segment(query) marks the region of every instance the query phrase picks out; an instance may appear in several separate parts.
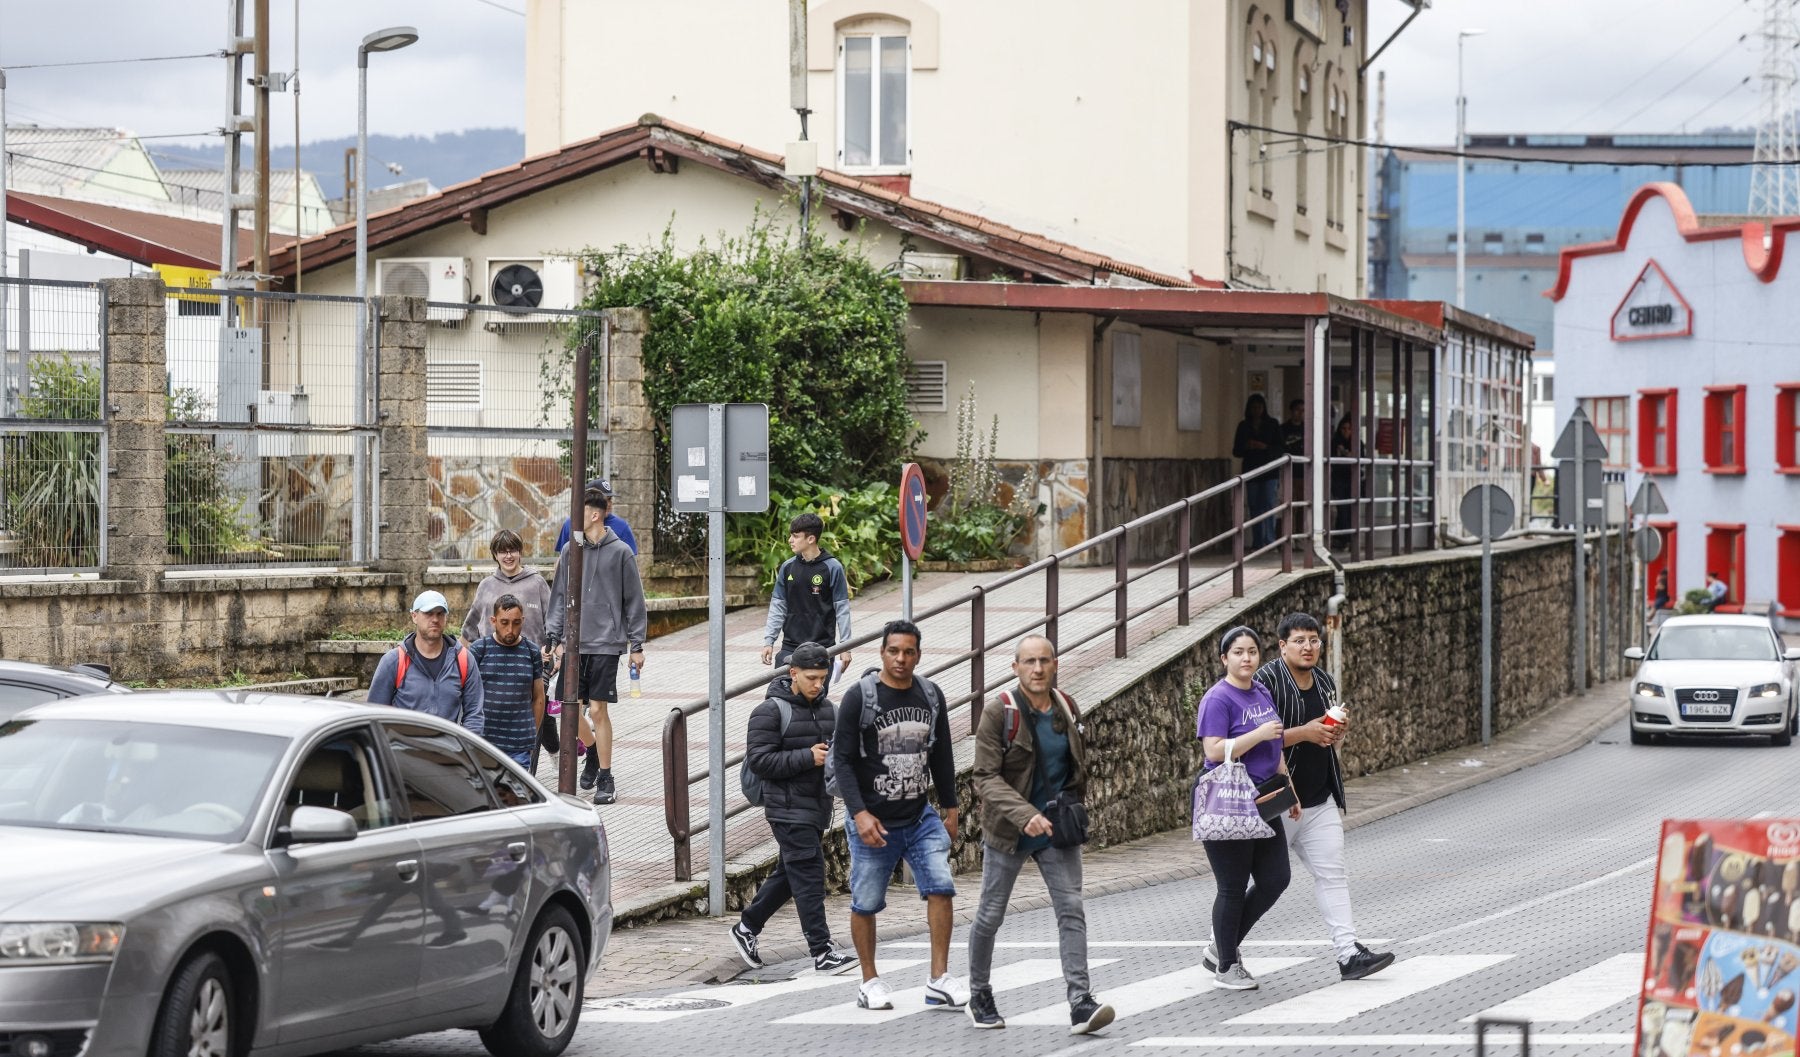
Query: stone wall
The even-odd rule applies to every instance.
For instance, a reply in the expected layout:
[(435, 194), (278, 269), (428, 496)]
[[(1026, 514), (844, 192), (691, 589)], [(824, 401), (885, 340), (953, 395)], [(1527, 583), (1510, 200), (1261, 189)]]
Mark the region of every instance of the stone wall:
[(545, 455), (531, 456), (433, 455), (430, 459), (430, 514), (428, 526), (433, 561), (485, 563), (489, 558), (489, 540), (501, 526), (519, 533), (529, 560), (554, 561), (556, 541), (563, 521), (570, 516), (569, 470), (559, 457)]
[[(1035, 560), (1074, 546), (1086, 540), (1089, 534), (1088, 462), (1084, 460), (1011, 461), (997, 460), (995, 466), (998, 476), (997, 501), (1003, 505), (1012, 502), (1018, 490), (1029, 480), (1035, 480), (1038, 501), (1045, 508), (1037, 519), (1010, 547), (1010, 554)], [(926, 480), (929, 501), (934, 508), (948, 491), (951, 461), (920, 457), (919, 464)]]

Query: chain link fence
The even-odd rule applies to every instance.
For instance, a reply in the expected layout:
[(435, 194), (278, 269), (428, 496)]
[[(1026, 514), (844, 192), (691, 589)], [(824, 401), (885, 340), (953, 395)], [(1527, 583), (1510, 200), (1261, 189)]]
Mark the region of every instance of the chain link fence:
[[(601, 313), (541, 310), (520, 312), (483, 305), (428, 303), (426, 350), (431, 553), (435, 562), (457, 564), (486, 562), (490, 537), (503, 528), (521, 536), (529, 562), (553, 562), (557, 539), (570, 509), (571, 413), (567, 395), (556, 388), (569, 358), (568, 343), (581, 323), (600, 324)], [(593, 407), (587, 458), (590, 478), (607, 472), (606, 408)]]
[(104, 427), (102, 421), (106, 307), (102, 290), (95, 283), (0, 278), (0, 492), (0, 572), (68, 572), (96, 570), (104, 561), (106, 488)]

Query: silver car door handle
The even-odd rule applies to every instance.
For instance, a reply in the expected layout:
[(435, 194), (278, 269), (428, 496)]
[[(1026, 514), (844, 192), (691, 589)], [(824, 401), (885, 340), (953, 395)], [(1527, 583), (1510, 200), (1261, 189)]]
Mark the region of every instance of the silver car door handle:
[(419, 864), (417, 860), (409, 859), (395, 862), (395, 868), (401, 880), (406, 883), (416, 880), (419, 874)]
[(523, 863), (527, 857), (528, 847), (525, 842), (514, 842), (508, 844), (507, 849), (508, 855), (512, 862)]

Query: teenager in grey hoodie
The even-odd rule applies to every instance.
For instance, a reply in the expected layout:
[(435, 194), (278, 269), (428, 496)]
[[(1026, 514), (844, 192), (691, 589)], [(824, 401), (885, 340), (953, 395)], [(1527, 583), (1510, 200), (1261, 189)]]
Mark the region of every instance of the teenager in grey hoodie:
[(520, 601), (524, 612), (523, 638), (535, 645), (543, 645), (551, 587), (538, 571), (523, 564), (523, 542), (515, 532), (503, 529), (494, 536), (489, 545), (498, 570), (479, 583), (461, 629), (461, 637), (465, 642), (472, 643), (493, 633), (493, 607), (502, 595), (513, 595)]
[[(582, 742), (592, 749), (587, 755), (580, 784), (583, 789), (593, 788), (595, 804), (614, 803), (615, 789), (610, 769), (613, 738), (608, 705), (618, 700), (617, 679), (622, 655), (629, 653), (630, 663), (641, 671), (644, 665), (643, 645), (647, 634), (647, 609), (634, 553), (605, 523), (611, 499), (595, 488), (584, 492), (584, 521), (581, 538), (582, 570), (579, 641), (573, 644), (585, 721), (580, 733)], [(575, 549), (566, 547), (557, 564), (546, 623), (546, 642), (552, 646), (562, 644), (569, 587), (568, 563)]]

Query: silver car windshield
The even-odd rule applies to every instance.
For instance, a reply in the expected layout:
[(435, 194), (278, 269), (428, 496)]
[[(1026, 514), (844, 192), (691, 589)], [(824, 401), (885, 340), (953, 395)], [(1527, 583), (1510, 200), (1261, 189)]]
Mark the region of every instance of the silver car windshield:
[(288, 744), (287, 738), (180, 725), (46, 719), (0, 723), (0, 824), (230, 841), (242, 838), (265, 786)]
[(1716, 626), (1689, 625), (1665, 627), (1657, 637), (1648, 655), (1649, 659), (1675, 661), (1698, 660), (1769, 661), (1780, 659), (1771, 633), (1760, 628), (1722, 625)]

